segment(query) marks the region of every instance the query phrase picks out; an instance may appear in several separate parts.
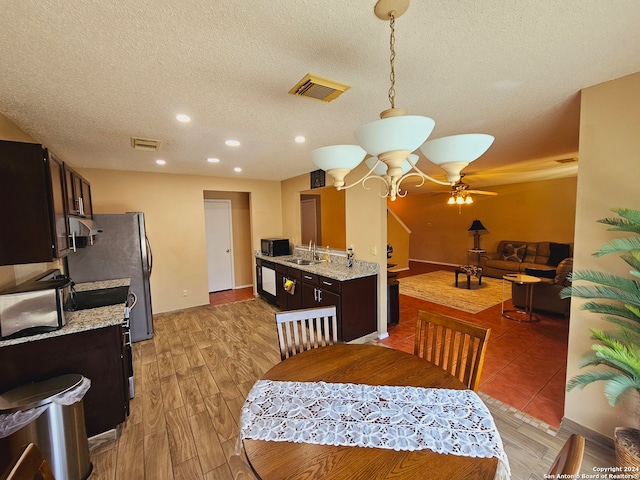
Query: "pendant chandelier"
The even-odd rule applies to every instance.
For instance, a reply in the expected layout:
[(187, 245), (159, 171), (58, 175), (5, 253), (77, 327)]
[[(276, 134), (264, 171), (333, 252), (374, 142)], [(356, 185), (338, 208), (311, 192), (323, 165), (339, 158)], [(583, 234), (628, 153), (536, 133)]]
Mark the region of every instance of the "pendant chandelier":
[[(426, 180), (443, 185), (454, 185), (461, 178), (460, 171), (487, 151), (494, 140), (494, 136), (483, 134), (460, 134), (427, 141), (435, 125), (435, 121), (429, 117), (414, 115), (406, 115), (406, 109), (395, 107), (395, 19), (402, 15), (408, 8), (410, 0), (378, 0), (374, 10), (376, 16), (382, 20), (388, 20), (390, 25), (390, 78), (391, 84), (388, 94), (391, 108), (380, 113), (380, 119), (361, 126), (353, 133), (359, 145), (334, 145), (320, 148), (312, 151), (312, 160), (321, 169), (326, 171), (334, 180), (333, 185), (339, 190), (350, 188), (358, 184), (365, 185), (368, 180), (377, 179), (385, 184), (386, 190), (382, 196), (395, 200), (397, 196), (403, 197), (408, 193), (400, 188), (402, 183), (406, 178), (415, 177), (420, 179), (418, 187)], [(446, 173), (446, 182), (436, 179), (422, 172), (416, 165), (419, 158), (414, 152), (419, 148), (428, 160), (442, 168)], [(365, 162), (369, 170), (363, 177), (351, 184), (345, 185), (344, 177), (368, 156)]]

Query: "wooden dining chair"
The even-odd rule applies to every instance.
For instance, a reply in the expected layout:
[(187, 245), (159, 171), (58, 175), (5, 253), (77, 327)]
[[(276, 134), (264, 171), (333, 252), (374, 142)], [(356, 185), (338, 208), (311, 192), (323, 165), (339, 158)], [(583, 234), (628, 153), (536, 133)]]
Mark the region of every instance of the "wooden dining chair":
[(568, 475), (576, 475), (579, 473), (584, 453), (585, 443), (585, 439), (583, 436), (576, 434), (571, 434), (556, 457), (546, 477), (544, 478), (559, 478), (559, 475), (563, 474)]
[(24, 449), (20, 455), (14, 463), (10, 465), (1, 478), (8, 480), (55, 480), (54, 476), (50, 467), (35, 444), (29, 443)]
[(335, 306), (277, 312), (275, 315), (282, 361), (304, 351), (337, 343), (337, 315)]
[(485, 328), (462, 320), (431, 312), (420, 310), (418, 314), (414, 344), (414, 354), (442, 368), (456, 377), (472, 390), (477, 391), (479, 384), (490, 328)]

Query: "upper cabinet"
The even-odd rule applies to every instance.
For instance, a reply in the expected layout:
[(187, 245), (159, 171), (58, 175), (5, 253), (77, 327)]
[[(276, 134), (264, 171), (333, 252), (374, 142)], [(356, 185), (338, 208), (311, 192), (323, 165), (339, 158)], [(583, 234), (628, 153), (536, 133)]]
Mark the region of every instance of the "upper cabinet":
[(64, 169), (63, 164), (39, 144), (4, 141), (0, 141), (0, 265), (47, 262), (66, 255), (69, 251), (68, 223), (66, 215)]
[(81, 175), (65, 164), (64, 168), (66, 188), (66, 196), (67, 210), (69, 215), (73, 215), (92, 218), (92, 209), (90, 183), (81, 176)]

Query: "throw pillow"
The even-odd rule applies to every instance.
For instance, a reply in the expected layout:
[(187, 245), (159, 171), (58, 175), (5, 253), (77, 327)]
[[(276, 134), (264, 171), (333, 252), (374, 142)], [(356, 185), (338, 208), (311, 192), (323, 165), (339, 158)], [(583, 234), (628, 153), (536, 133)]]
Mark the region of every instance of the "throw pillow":
[(535, 263), (535, 258), (537, 254), (538, 245), (539, 244), (536, 243), (532, 244), (528, 244), (526, 250), (524, 261), (532, 263)]
[(525, 274), (541, 278), (545, 278), (554, 279), (556, 276), (556, 269), (547, 269), (529, 268), (525, 268)]
[(563, 260), (570, 257), (570, 244), (562, 244), (550, 242), (549, 246), (550, 248), (550, 254), (546, 265), (552, 266), (556, 266)]
[(514, 245), (509, 243), (504, 246), (503, 255), (502, 253), (501, 260), (518, 262), (522, 262), (522, 260), (526, 251), (526, 245), (520, 246), (516, 248)]

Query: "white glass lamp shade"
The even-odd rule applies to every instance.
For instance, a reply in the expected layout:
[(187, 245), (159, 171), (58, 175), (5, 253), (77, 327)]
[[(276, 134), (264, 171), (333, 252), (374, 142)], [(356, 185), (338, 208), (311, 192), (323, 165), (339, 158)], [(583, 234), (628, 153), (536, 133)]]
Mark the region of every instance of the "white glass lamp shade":
[(385, 152), (398, 151), (412, 152), (422, 145), (431, 133), (435, 125), (435, 121), (429, 117), (410, 115), (388, 117), (374, 121), (361, 126), (355, 131), (354, 135), (359, 145), (371, 155), (375, 157)]
[(425, 142), (420, 148), (428, 160), (444, 169), (447, 173), (446, 177), (449, 182), (454, 183), (460, 180), (460, 173), (463, 168), (486, 152), (494, 140), (493, 136), (485, 134), (461, 134), (451, 136), (443, 137)]
[(316, 149), (311, 152), (312, 161), (321, 169), (326, 171), (334, 169), (346, 169), (351, 170), (358, 166), (366, 155), (366, 151), (357, 145), (334, 145)]
[[(381, 161), (376, 167), (373, 173), (379, 176), (383, 176), (387, 174), (387, 165)], [(401, 166), (403, 175), (412, 169), (412, 165), (406, 159)], [(369, 169), (373, 168), (373, 167), (378, 159), (377, 157), (370, 157), (365, 160), (365, 163)], [(414, 165), (416, 164), (419, 159), (418, 155), (414, 154), (410, 154), (409, 156)]]
[(347, 174), (353, 169), (360, 164), (366, 155), (366, 151), (357, 145), (335, 145), (321, 148), (311, 151), (312, 160), (319, 168), (325, 171), (335, 179), (333, 185), (340, 190), (345, 184), (344, 179)]

